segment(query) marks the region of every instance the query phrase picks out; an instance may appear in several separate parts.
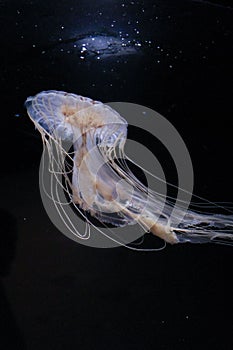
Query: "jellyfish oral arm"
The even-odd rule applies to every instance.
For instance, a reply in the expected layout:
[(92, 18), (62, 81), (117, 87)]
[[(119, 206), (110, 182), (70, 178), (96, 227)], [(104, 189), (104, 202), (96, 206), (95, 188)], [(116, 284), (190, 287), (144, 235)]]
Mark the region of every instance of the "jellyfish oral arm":
[(169, 225), (163, 225), (158, 222), (154, 222), (150, 217), (148, 218), (144, 218), (142, 222), (148, 226), (151, 233), (158, 237), (162, 239), (166, 242), (172, 244), (174, 244), (179, 243), (179, 239), (178, 239), (176, 234), (175, 233), (171, 228)]
[[(76, 151), (73, 174), (73, 187), (74, 201), (83, 207), (81, 208), (96, 214), (97, 208), (101, 218), (101, 212), (109, 212), (108, 221), (114, 223), (114, 218), (111, 219), (111, 213), (121, 213), (121, 216), (126, 215), (129, 221), (131, 217), (132, 222), (137, 222), (143, 226), (147, 232), (149, 231), (156, 236), (171, 244), (179, 243), (179, 241), (176, 235), (168, 225), (164, 225), (158, 222), (158, 218), (141, 205), (143, 202), (146, 203), (147, 199), (145, 194), (139, 192), (139, 190), (128, 183), (128, 178), (125, 177), (123, 172), (118, 168), (116, 173), (103, 157), (99, 148), (97, 147), (90, 149), (79, 147), (75, 147)], [(128, 204), (133, 200), (136, 206), (142, 210), (137, 214), (128, 208)], [(86, 140), (93, 139), (93, 133), (91, 132), (85, 135)], [(98, 200), (99, 197), (103, 200)], [(90, 144), (90, 140), (87, 142)]]

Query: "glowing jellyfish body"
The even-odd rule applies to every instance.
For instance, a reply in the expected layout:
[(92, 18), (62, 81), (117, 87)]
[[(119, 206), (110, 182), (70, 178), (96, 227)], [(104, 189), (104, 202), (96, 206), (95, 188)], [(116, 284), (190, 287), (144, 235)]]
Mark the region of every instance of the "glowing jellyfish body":
[[(58, 164), (59, 170), (63, 175), (72, 192), (72, 201), (77, 209), (88, 213), (103, 223), (112, 224), (117, 227), (138, 224), (143, 228), (144, 232), (149, 231), (171, 244), (185, 242), (201, 243), (214, 241), (213, 242), (230, 244), (233, 239), (232, 229), (233, 225), (233, 215), (217, 215), (205, 214), (189, 210), (184, 212), (181, 208), (176, 211), (176, 217), (169, 216), (172, 211), (172, 204), (164, 202), (158, 194), (145, 187), (134, 175), (124, 161), (127, 157), (123, 151), (127, 136), (127, 122), (114, 110), (108, 106), (88, 98), (69, 93), (54, 91), (45, 91), (27, 99), (25, 104), (29, 115), (42, 137), (43, 143), (50, 155), (50, 172), (54, 169), (53, 163)], [(73, 152), (66, 151), (62, 142), (69, 142), (73, 148)], [(58, 156), (56, 161), (53, 152), (52, 141), (55, 145), (55, 151)], [(76, 226), (76, 234), (81, 238), (86, 236), (81, 234)], [(71, 167), (67, 168), (66, 163), (67, 157), (71, 163)], [(175, 221), (180, 223), (175, 226)]]

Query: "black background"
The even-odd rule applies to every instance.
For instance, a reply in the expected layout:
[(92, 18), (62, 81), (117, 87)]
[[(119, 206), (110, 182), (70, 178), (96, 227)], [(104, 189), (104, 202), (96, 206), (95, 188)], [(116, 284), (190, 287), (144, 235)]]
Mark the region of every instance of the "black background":
[[(105, 102), (122, 101), (137, 103), (153, 108), (167, 118), (178, 130), (190, 151), (195, 173), (195, 193), (212, 201), (232, 201), (232, 59), (232, 18), (233, 10), (228, 1), (125, 1), (105, 0), (92, 2), (84, 1), (0, 1), (1, 46), (1, 201), (0, 271), (2, 279), (0, 286), (0, 341), (5, 349), (166, 349), (233, 349), (232, 304), (232, 247), (216, 245), (185, 245), (169, 246), (163, 251), (152, 253), (136, 253), (123, 248), (109, 249), (95, 249), (76, 244), (60, 233), (49, 220), (39, 198), (38, 169), (42, 150), (41, 139), (26, 114), (23, 104), (28, 96), (47, 89), (65, 90)], [(141, 41), (151, 40), (153, 44), (134, 55), (121, 57), (117, 56), (81, 59), (73, 46), (75, 37), (99, 33), (112, 33), (116, 36), (120, 30)]]

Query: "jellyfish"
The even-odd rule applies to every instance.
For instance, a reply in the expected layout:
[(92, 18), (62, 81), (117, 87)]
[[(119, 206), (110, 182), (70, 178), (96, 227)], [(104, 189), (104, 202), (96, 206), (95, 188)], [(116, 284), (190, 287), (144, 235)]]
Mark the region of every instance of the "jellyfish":
[[(194, 209), (183, 209), (182, 205), (173, 211), (173, 202), (169, 198), (165, 200), (163, 195), (149, 188), (138, 179), (129, 167), (127, 160), (133, 161), (127, 157), (124, 148), (127, 138), (127, 121), (115, 110), (109, 106), (98, 101), (71, 93), (51, 90), (39, 93), (33, 97), (28, 97), (25, 103), (28, 115), (41, 135), (43, 146), (49, 154), (49, 172), (53, 174), (57, 185), (65, 192), (69, 199), (67, 203), (72, 205), (86, 222), (87, 226), (86, 232), (81, 232), (78, 226), (70, 222), (70, 231), (80, 239), (87, 240), (90, 236), (90, 227), (94, 227), (101, 233), (102, 229), (92, 222), (91, 218), (95, 218), (105, 227), (125, 227), (132, 225), (139, 227), (143, 233), (150, 232), (161, 239), (166, 243), (174, 244), (187, 242), (192, 243), (206, 243), (211, 242), (229, 245), (233, 245), (233, 212), (230, 207), (225, 207), (227, 214), (216, 214), (203, 211), (203, 207), (218, 205), (210, 202)], [(59, 202), (59, 197), (48, 194), (58, 210), (64, 203)], [(59, 212), (62, 220), (69, 220), (63, 208)], [(145, 250), (130, 246), (119, 240), (119, 244), (134, 250)], [(115, 234), (114, 238), (109, 232), (108, 238), (118, 242)]]

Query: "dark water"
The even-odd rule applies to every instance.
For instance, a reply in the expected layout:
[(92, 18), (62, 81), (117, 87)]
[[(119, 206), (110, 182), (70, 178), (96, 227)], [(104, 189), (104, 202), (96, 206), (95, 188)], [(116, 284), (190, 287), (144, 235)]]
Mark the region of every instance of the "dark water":
[[(102, 250), (85, 247), (68, 240), (51, 223), (41, 203), (38, 182), (38, 169), (42, 148), (41, 141), (23, 107), (26, 97), (43, 90), (53, 89), (69, 91), (103, 101), (123, 101), (141, 104), (154, 109), (167, 118), (178, 130), (189, 149), (195, 172), (195, 193), (215, 201), (232, 201), (232, 129), (232, 19), (233, 11), (228, 1), (98, 1), (91, 3), (83, 1), (44, 2), (38, 1), (0, 1), (1, 41), (1, 159), (1, 197), (2, 201), (0, 251), (1, 274), (0, 337), (4, 349), (143, 349), (232, 349), (232, 248), (212, 245), (176, 245), (156, 253), (136, 253), (122, 248)], [(81, 53), (80, 49), (89, 38), (101, 39), (103, 43)], [(110, 36), (114, 42), (114, 48), (107, 46)], [(121, 41), (126, 43), (126, 48), (122, 51)]]

